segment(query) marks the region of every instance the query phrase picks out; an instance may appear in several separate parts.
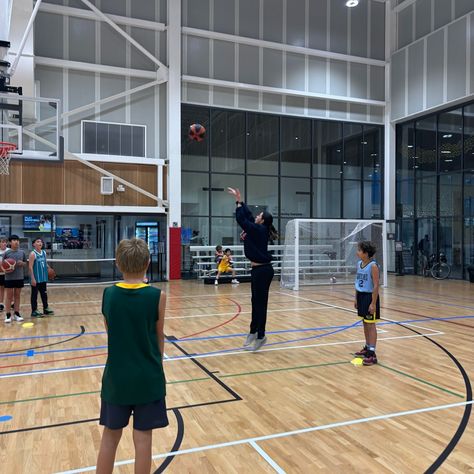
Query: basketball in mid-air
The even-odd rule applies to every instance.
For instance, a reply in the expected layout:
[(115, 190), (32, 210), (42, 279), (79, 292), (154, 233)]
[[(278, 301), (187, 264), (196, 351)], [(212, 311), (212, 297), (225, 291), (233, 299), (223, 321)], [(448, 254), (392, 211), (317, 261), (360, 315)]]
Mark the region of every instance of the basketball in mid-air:
[(205, 137), (206, 130), (204, 126), (200, 124), (192, 124), (189, 128), (188, 137), (189, 135), (190, 140), (196, 141), (199, 142), (203, 141)]

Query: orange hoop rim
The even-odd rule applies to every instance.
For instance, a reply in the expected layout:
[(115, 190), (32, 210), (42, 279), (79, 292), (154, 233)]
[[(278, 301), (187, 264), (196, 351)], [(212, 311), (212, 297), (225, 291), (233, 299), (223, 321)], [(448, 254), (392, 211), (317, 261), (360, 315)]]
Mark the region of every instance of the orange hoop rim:
[(17, 148), (16, 144), (9, 142), (4, 142), (0, 141), (0, 157), (2, 157), (3, 158), (8, 156), (9, 154), (10, 153)]

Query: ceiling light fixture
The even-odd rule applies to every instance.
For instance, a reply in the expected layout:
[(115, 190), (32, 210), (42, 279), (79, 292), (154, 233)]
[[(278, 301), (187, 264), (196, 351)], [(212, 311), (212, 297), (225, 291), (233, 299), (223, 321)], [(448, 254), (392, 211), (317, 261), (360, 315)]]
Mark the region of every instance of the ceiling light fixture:
[(347, 0), (345, 4), (347, 7), (351, 8), (357, 6), (359, 4), (359, 0)]

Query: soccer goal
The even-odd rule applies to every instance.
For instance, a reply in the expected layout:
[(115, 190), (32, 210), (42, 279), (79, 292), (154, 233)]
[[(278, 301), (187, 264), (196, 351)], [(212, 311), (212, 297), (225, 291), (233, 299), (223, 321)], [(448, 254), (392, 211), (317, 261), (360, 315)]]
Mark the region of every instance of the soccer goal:
[(285, 233), (285, 243), (281, 271), (281, 287), (297, 290), (303, 285), (342, 284), (354, 284), (357, 261), (357, 242), (362, 241), (372, 241), (376, 247), (375, 259), (380, 269), (380, 284), (386, 287), (387, 279), (387, 268), (386, 222), (382, 220), (335, 220), (313, 219), (296, 219), (288, 222)]

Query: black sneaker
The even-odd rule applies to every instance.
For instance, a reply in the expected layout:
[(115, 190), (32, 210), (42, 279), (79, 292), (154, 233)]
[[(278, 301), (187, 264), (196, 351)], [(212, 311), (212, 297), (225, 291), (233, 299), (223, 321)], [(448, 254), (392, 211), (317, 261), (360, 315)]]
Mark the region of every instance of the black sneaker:
[(49, 308), (45, 308), (43, 312), (44, 312), (44, 315), (54, 315), (54, 311), (52, 310), (48, 307)]
[(2, 304), (0, 304), (0, 312), (3, 312), (5, 308), (6, 307)]
[(367, 355), (363, 360), (363, 365), (366, 366), (371, 366), (377, 364), (377, 357), (375, 353), (376, 352), (370, 351), (369, 350)]
[(354, 355), (358, 357), (366, 357), (368, 354), (368, 348), (366, 344), (360, 351), (355, 352), (355, 354)]

